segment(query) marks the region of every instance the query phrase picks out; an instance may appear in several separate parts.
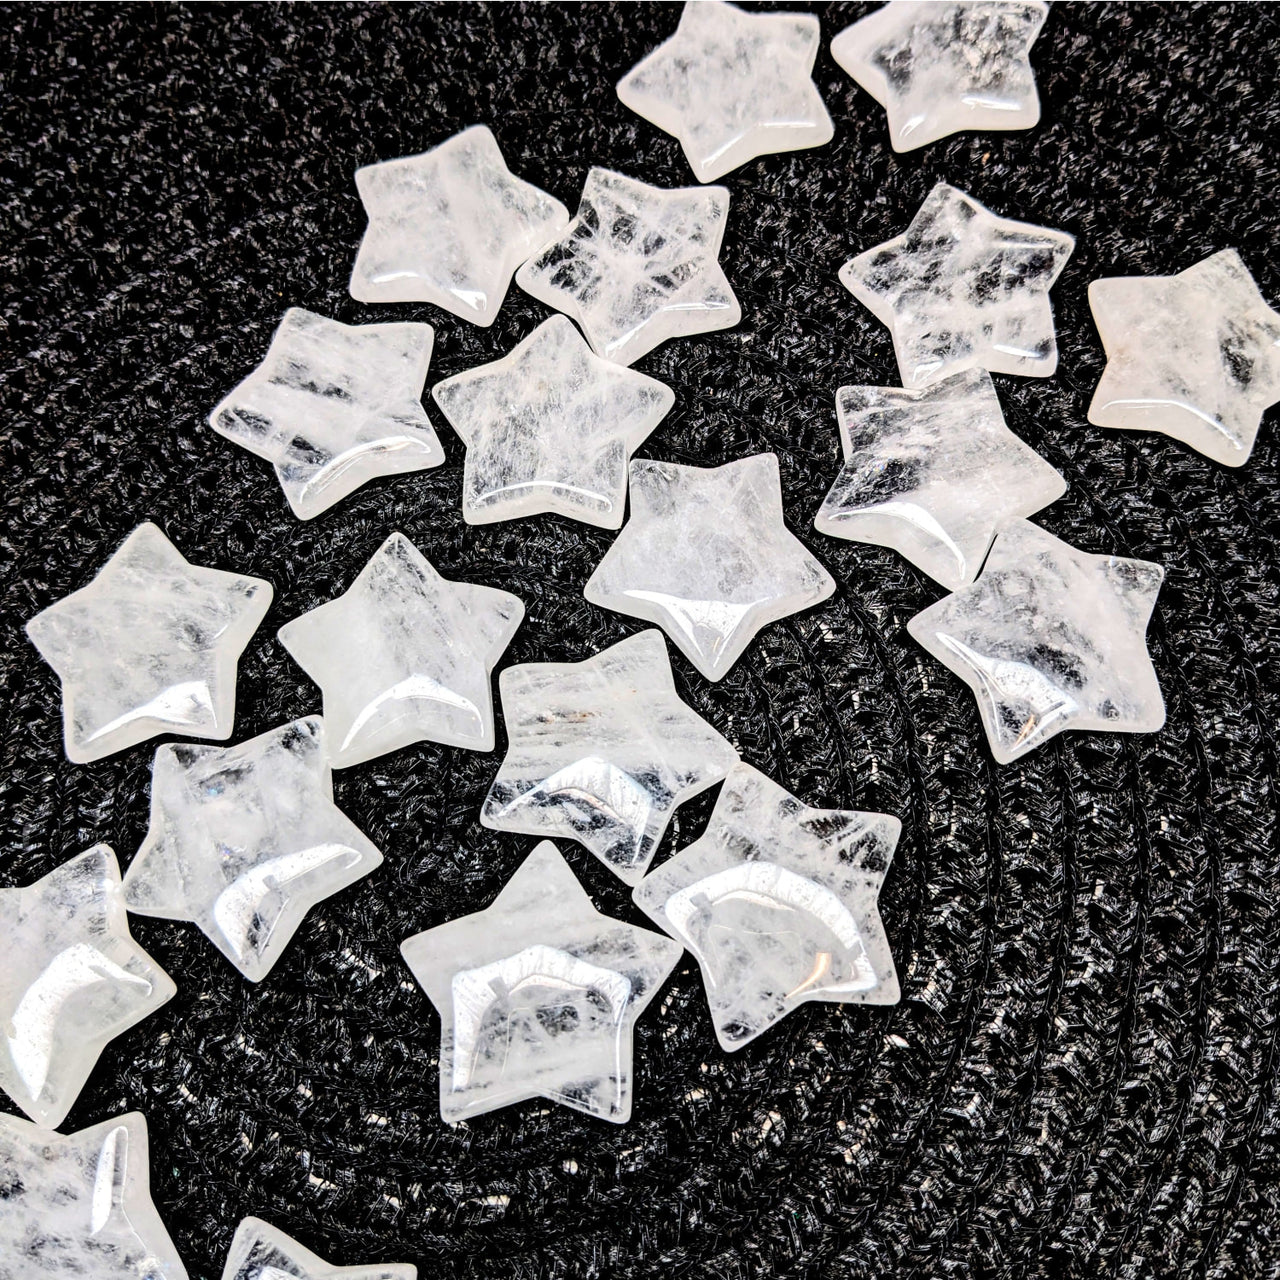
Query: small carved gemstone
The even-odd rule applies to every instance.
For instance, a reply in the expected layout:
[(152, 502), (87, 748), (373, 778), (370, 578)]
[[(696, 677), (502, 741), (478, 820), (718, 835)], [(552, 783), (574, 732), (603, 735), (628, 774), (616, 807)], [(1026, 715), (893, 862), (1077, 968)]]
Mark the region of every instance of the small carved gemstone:
[(305, 1248), (282, 1231), (255, 1217), (246, 1217), (240, 1223), (234, 1236), (221, 1280), (417, 1280), (416, 1266), (405, 1264), (378, 1264), (339, 1266), (331, 1264)]

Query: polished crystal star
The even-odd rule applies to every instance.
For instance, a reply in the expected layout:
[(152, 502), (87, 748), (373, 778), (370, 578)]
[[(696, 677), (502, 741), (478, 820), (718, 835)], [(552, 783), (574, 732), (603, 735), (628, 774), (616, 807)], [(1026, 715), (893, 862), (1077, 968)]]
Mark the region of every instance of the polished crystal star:
[(675, 394), (661, 382), (594, 355), (569, 319), (553, 315), (502, 359), (444, 380), (432, 389), (433, 398), (467, 446), (463, 483), (464, 520), (476, 524), (552, 512), (605, 528), (618, 529), (623, 522), (628, 460), (671, 408)]
[(277, 1228), (255, 1217), (245, 1217), (236, 1230), (221, 1280), (417, 1280), (416, 1266), (405, 1264), (379, 1264), (339, 1266), (328, 1263)]
[(722, 679), (764, 626), (827, 599), (835, 590), (834, 580), (785, 526), (778, 462), (774, 454), (761, 454), (711, 469), (650, 461), (631, 463), (631, 518), (588, 581), (584, 594), (591, 603), (658, 624), (708, 680)]
[(268, 609), (273, 587), (261, 579), (189, 564), (156, 525), (147, 522), (133, 531), (90, 584), (49, 607), (25, 624), (28, 637), (62, 680), (65, 750), (76, 764), (95, 761), (163, 733), (218, 739), (229, 738), (233, 726), (237, 660)]
[(517, 271), (517, 284), (532, 296), (577, 320), (596, 354), (628, 366), (668, 339), (733, 327), (741, 318), (740, 306), (717, 259), (725, 231), (730, 193), (723, 187), (662, 189), (599, 167), (589, 170), (576, 217), (557, 241), (544, 247)]
[(445, 580), (403, 534), (394, 533), (382, 544), (345, 594), (282, 626), (279, 641), (322, 690), (329, 759), (333, 767), (347, 767), (424, 740), (481, 751), (492, 751), (495, 739), (490, 672), (523, 618), (524, 606), (516, 596), (494, 588)]
[(895, 0), (841, 31), (831, 42), (831, 57), (887, 111), (892, 147), (902, 153), (958, 132), (1031, 129), (1040, 119), (1040, 105), (1028, 54), (1049, 12), (1046, 3), (987, 0), (935, 3), (924, 0)]
[(430, 324), (396, 323), (349, 326), (297, 307), (287, 310), (262, 363), (221, 402), (208, 419), (215, 431), (273, 464), (292, 511), (301, 520), (315, 517), (375, 477), (439, 466), (445, 457), (420, 401), (434, 336)]
[(760, 155), (819, 146), (831, 141), (834, 126), (810, 76), (822, 37), (816, 16), (793, 13), (750, 13), (718, 0), (691, 0), (684, 6), (676, 33), (636, 65), (616, 86), (622, 104), (678, 139), (699, 182), (710, 182)]
[(441, 1016), (440, 1097), (442, 1118), (453, 1123), (536, 1096), (619, 1124), (628, 1120), (632, 1105), (632, 1035), (635, 1022), (678, 961), (682, 949), (670, 939), (598, 913), (554, 844), (543, 840), (524, 861), (489, 908), (412, 936), (401, 945), (405, 961)]
[(724, 1050), (739, 1049), (805, 1001), (893, 1005), (900, 997), (897, 976), (877, 908), (878, 895), (901, 831), (900, 820), (883, 814), (810, 808), (748, 764), (738, 764), (728, 775), (704, 835), (645, 878), (633, 892), (635, 903), (695, 956), (700, 964), (717, 1036)]
[(428, 302), (483, 327), (493, 323), (517, 267), (568, 223), (567, 208), (537, 187), (512, 175), (488, 126), (472, 126), (425, 153), (366, 166), (356, 171), (356, 184), (369, 221), (355, 264), (349, 290), (354, 298), (367, 303)]
[(1066, 729), (1153, 733), (1165, 723), (1164, 704), (1144, 636), (1165, 571), (1152, 562), (1081, 552), (1026, 521), (1017, 521), (998, 535), (979, 579), (916, 615), (907, 625), (911, 636), (973, 689), (994, 758), (1002, 764), (1017, 759)]
[(0, 889), (0, 935), (4, 940), (4, 958), (0, 968), (0, 1087), (37, 1123), (55, 1129), (67, 1115), (109, 1041), (147, 1017), (176, 994), (176, 984), (130, 936), (117, 861), (111, 848), (101, 843), (71, 859), (28, 887)]
[(1054, 374), (1058, 358), (1049, 291), (1074, 248), (1074, 238), (1065, 233), (998, 217), (963, 192), (945, 183), (935, 185), (905, 233), (851, 259), (839, 272), (841, 281), (891, 332), (904, 386), (921, 386), (974, 366), (1001, 373), (1046, 377)]
[(187, 1274), (150, 1195), (147, 1126), (144, 1115), (131, 1111), (67, 1136), (9, 1115), (0, 1115), (0, 1280), (187, 1280)]
[(875, 386), (840, 387), (835, 398), (845, 463), (814, 521), (817, 530), (833, 536), (892, 547), (952, 591), (974, 580), (999, 528), (1055, 502), (1068, 487), (1060, 473), (1008, 429), (989, 373), (973, 368), (917, 391)]
[(481, 822), (488, 827), (534, 835), (552, 835), (580, 841), (626, 883), (635, 884), (647, 869), (676, 806), (721, 780), (738, 758), (733, 746), (678, 697), (662, 633), (651, 629), (630, 637), (580, 663), (537, 663), (505, 669), (499, 681), (510, 747), (482, 808)]
[(1109, 361), (1088, 410), (1088, 421), (1103, 427), (1163, 432), (1227, 466), (1241, 466), (1251, 454), (1265, 409), (1280, 401), (1280, 314), (1268, 307), (1237, 251), (1224, 250), (1170, 277), (1122, 277), (1096, 280), (1089, 287), (1089, 301)]

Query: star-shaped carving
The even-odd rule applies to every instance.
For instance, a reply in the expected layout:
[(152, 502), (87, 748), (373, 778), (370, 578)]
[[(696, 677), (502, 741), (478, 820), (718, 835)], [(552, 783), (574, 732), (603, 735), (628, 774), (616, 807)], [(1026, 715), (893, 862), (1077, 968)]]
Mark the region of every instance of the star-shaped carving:
[(661, 382), (594, 355), (570, 320), (558, 315), (547, 320), (503, 358), (442, 381), (432, 389), (433, 398), (467, 446), (463, 483), (463, 512), (466, 522), (478, 524), (551, 512), (614, 530), (623, 523), (629, 457), (670, 410), (675, 394)]
[(221, 1280), (417, 1280), (417, 1267), (407, 1264), (379, 1264), (339, 1266), (328, 1263), (279, 1229), (256, 1217), (246, 1217), (240, 1223), (235, 1233)]
[(1089, 287), (1090, 306), (1109, 361), (1088, 411), (1089, 422), (1105, 427), (1166, 433), (1226, 466), (1241, 466), (1251, 454), (1265, 409), (1280, 401), (1280, 314), (1268, 307), (1237, 251), (1223, 250), (1178, 274), (1166, 277), (1124, 277), (1095, 280)]
[(0, 1280), (170, 1280), (187, 1280), (187, 1274), (150, 1195), (147, 1124), (144, 1115), (132, 1111), (67, 1136), (9, 1115), (0, 1115)]
[(71, 859), (28, 887), (0, 889), (0, 937), (5, 938), (5, 960), (0, 969), (0, 1086), (37, 1123), (54, 1129), (66, 1117), (108, 1042), (152, 1013), (176, 994), (176, 984), (130, 936), (117, 861), (111, 848), (102, 843)]
[(401, 945), (405, 961), (441, 1016), (440, 1097), (442, 1118), (453, 1123), (536, 1096), (617, 1123), (625, 1123), (632, 1109), (632, 1038), (634, 1023), (676, 964), (682, 951), (671, 939), (599, 914), (554, 844), (543, 840), (524, 861), (489, 908), (412, 936)]
[(288, 652), (321, 688), (330, 763), (343, 768), (424, 740), (481, 751), (493, 750), (495, 739), (490, 672), (523, 618), (524, 606), (516, 596), (494, 588), (445, 580), (403, 534), (394, 533), (382, 544), (345, 594), (284, 625), (277, 635)]
[(678, 139), (699, 183), (711, 182), (759, 155), (821, 146), (831, 140), (834, 126), (810, 76), (822, 37), (816, 16), (792, 13), (749, 13), (719, 0), (691, 0), (684, 6), (676, 33), (636, 65), (616, 86), (622, 104)]
[(373, 478), (436, 467), (445, 457), (421, 401), (433, 340), (432, 326), (418, 323), (390, 323), (349, 326), (298, 307), (287, 310), (262, 363), (214, 409), (208, 420), (216, 432), (272, 463), (293, 513), (301, 520), (314, 518)]
[(700, 965), (717, 1037), (724, 1050), (739, 1049), (805, 1001), (893, 1005), (900, 997), (898, 981), (877, 906), (878, 895), (901, 831), (900, 820), (883, 814), (810, 808), (750, 765), (738, 764), (728, 775), (704, 835), (646, 877), (632, 893), (637, 906), (692, 952)]
[(722, 779), (738, 757), (731, 744), (679, 698), (661, 632), (649, 630), (630, 637), (580, 663), (537, 663), (507, 668), (499, 681), (510, 748), (484, 803), (480, 821), (488, 827), (534, 835), (552, 835), (580, 841), (626, 883), (635, 884), (646, 871), (676, 806)]
[(845, 463), (815, 520), (816, 529), (829, 535), (892, 547), (952, 591), (974, 580), (998, 529), (1055, 501), (1068, 487), (1060, 473), (1008, 429), (989, 373), (973, 368), (917, 391), (875, 386), (842, 387), (837, 391), (836, 406)]
[(1047, 16), (1048, 6), (1035, 0), (966, 0), (935, 3), (928, 0), (894, 0), (840, 32), (831, 43), (832, 58), (886, 110), (893, 149), (902, 153), (958, 132), (1031, 129), (1040, 119), (1040, 105), (1028, 53)]
[(538, 188), (512, 175), (488, 126), (472, 126), (425, 153), (362, 167), (356, 171), (356, 185), (370, 221), (357, 255), (350, 286), (351, 296), (366, 303), (428, 302), (483, 327), (493, 323), (517, 267), (569, 222), (565, 206)]
[(62, 681), (65, 750), (75, 764), (95, 761), (163, 733), (218, 739), (228, 739), (233, 727), (237, 660), (271, 604), (272, 586), (265, 580), (189, 564), (156, 525), (147, 522), (133, 531), (90, 584), (50, 606), (26, 624), (27, 635)]
[(576, 320), (596, 354), (627, 366), (670, 338), (734, 327), (741, 318), (741, 308), (718, 261), (728, 211), (729, 193), (724, 187), (662, 189), (596, 166), (588, 172), (577, 214), (559, 239), (541, 249), (516, 272), (517, 284), (532, 296)]
[(1048, 377), (1055, 372), (1058, 357), (1049, 290), (1074, 249), (1074, 238), (1066, 233), (998, 217), (965, 193), (945, 183), (935, 185), (905, 233), (851, 259), (840, 269), (840, 281), (890, 330), (904, 386), (920, 386), (974, 366), (993, 372)]
[(784, 524), (778, 459), (772, 454), (760, 454), (712, 469), (643, 460), (631, 463), (631, 518), (587, 582), (584, 594), (591, 603), (658, 624), (706, 678), (716, 681), (725, 675), (764, 626), (827, 599), (835, 590), (834, 580)]
[(1026, 521), (1018, 521), (999, 533), (979, 579), (918, 614), (907, 623), (911, 636), (973, 689), (994, 758), (1002, 764), (1017, 759), (1066, 729), (1153, 733), (1164, 724), (1165, 707), (1144, 637), (1165, 572), (1159, 565), (1145, 561), (1081, 552)]

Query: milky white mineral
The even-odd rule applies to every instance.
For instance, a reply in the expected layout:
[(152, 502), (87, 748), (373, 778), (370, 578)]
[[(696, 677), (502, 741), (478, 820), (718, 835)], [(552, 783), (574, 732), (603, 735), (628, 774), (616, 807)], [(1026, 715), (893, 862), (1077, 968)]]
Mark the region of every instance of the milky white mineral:
[(417, 1280), (416, 1266), (405, 1264), (377, 1264), (342, 1266), (330, 1264), (302, 1246), (282, 1231), (256, 1217), (246, 1217), (240, 1223), (234, 1236), (221, 1280)]

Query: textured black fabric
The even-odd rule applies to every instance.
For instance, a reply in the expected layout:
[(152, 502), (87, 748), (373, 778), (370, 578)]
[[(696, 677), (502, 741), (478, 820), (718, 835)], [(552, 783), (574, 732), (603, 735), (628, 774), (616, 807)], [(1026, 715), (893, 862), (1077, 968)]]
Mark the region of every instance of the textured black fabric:
[[(488, 904), (533, 841), (482, 830), (476, 816), (499, 757), (420, 745), (337, 775), (337, 800), (387, 853), (381, 870), (315, 910), (268, 981), (245, 983), (194, 927), (137, 918), (134, 932), (180, 984), (177, 999), (110, 1047), (65, 1128), (140, 1107), (152, 1125), (154, 1193), (196, 1280), (215, 1280), (239, 1217), (261, 1214), (338, 1261), (413, 1260), (426, 1278), (1280, 1275), (1276, 806), (1277, 428), (1271, 413), (1248, 466), (1228, 472), (1165, 438), (1093, 429), (1084, 414), (1104, 362), (1085, 299), (1097, 275), (1174, 272), (1234, 244), (1273, 303), (1279, 296), (1280, 23), (1272, 6), (1055, 6), (1034, 52), (1045, 116), (1032, 132), (955, 138), (901, 157), (890, 152), (883, 111), (832, 64), (825, 46), (863, 7), (826, 8), (816, 79), (837, 125), (830, 146), (756, 161), (726, 178), (733, 197), (722, 259), (745, 312), (737, 330), (669, 343), (638, 366), (674, 387), (677, 406), (641, 453), (709, 465), (770, 448), (780, 455), (790, 521), (841, 584), (833, 601), (772, 627), (716, 687), (674, 658), (681, 692), (744, 752), (807, 802), (900, 814), (906, 830), (881, 900), (905, 995), (894, 1010), (810, 1005), (736, 1055), (718, 1050), (689, 957), (638, 1026), (636, 1116), (619, 1129), (553, 1106), (520, 1105), (451, 1130), (437, 1115), (437, 1017), (397, 956), (403, 936)], [(99, 839), (130, 859), (145, 829), (151, 745), (85, 768), (62, 758), (57, 682), (20, 633), (26, 618), (88, 580), (132, 527), (153, 518), (192, 560), (269, 578), (276, 602), (242, 662), (237, 738), (319, 709), (319, 694), (273, 639), (278, 625), (342, 591), (390, 530), (406, 532), (445, 574), (517, 591), (529, 612), (505, 660), (581, 659), (639, 625), (585, 605), (580, 589), (611, 535), (553, 517), (469, 529), (459, 515), (462, 446), (432, 408), (449, 460), (437, 470), (372, 484), (310, 524), (292, 519), (269, 466), (213, 435), (204, 415), (260, 358), (285, 306), (303, 305), (347, 321), (414, 317), (437, 326), (430, 382), (503, 354), (547, 312), (514, 288), (494, 327), (480, 331), (428, 306), (360, 307), (345, 289), (364, 221), (351, 176), (357, 165), (421, 150), (478, 120), (491, 124), (513, 170), (573, 205), (592, 162), (668, 186), (693, 183), (676, 142), (620, 107), (613, 83), (676, 25), (676, 7), (9, 7), (0, 37), (0, 247), (5, 574), (0, 612), (0, 884), (24, 884)], [(1062, 366), (1053, 380), (996, 379), (1010, 425), (1065, 473), (1071, 489), (1040, 521), (1078, 547), (1153, 559), (1169, 570), (1150, 634), (1170, 719), (1154, 737), (1065, 735), (1011, 768), (992, 765), (969, 692), (912, 644), (902, 624), (941, 592), (892, 552), (818, 537), (810, 524), (838, 464), (832, 393), (842, 382), (897, 383), (888, 334), (836, 281), (844, 259), (902, 230), (935, 180), (957, 183), (999, 213), (1074, 232), (1080, 243), (1054, 292)], [(579, 847), (564, 847), (600, 907), (637, 921), (625, 889)], [(659, 857), (701, 831), (711, 797), (679, 812)]]

